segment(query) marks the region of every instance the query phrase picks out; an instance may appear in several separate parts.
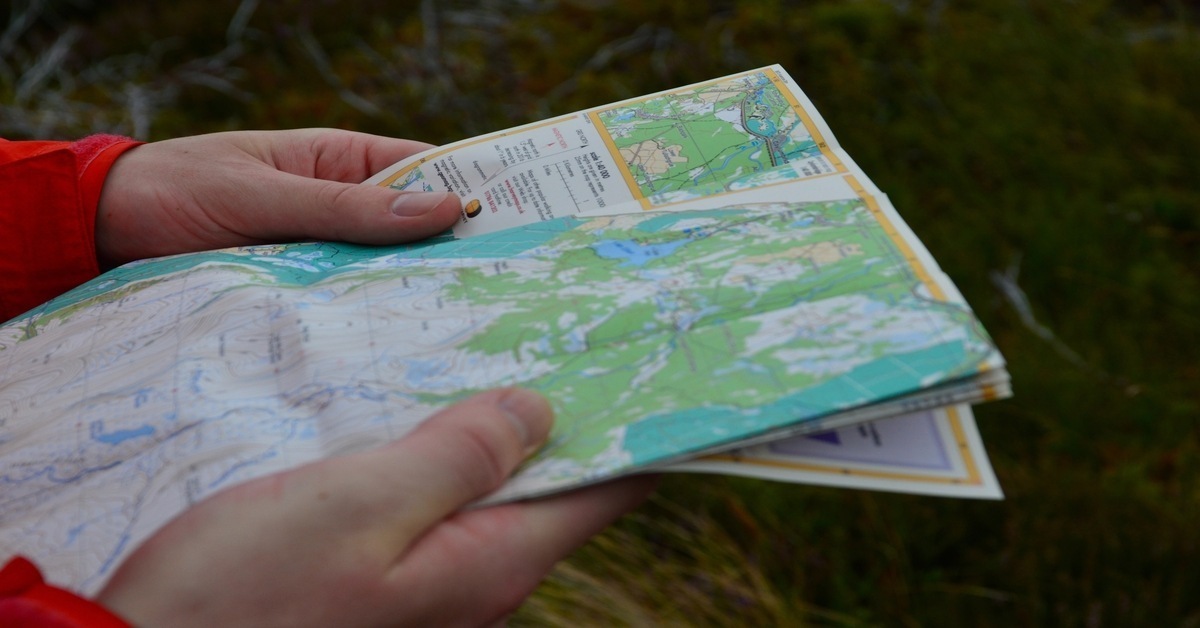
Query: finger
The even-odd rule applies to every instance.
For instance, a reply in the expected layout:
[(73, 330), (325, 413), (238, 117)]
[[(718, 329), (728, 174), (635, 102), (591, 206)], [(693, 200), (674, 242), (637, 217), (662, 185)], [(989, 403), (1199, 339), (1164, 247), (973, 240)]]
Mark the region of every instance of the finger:
[(408, 157), (436, 147), (434, 145), (412, 140), (392, 138), (362, 133), (337, 130), (331, 130), (318, 136), (312, 148), (315, 157), (315, 168), (312, 176), (341, 182), (359, 183), (380, 171)]
[(213, 134), (206, 137), (228, 142), (274, 168), (286, 172), (303, 176), (349, 183), (359, 183), (380, 171), (406, 158), (436, 147), (425, 142), (380, 136), (337, 129), (311, 128), (304, 129), (269, 131), (247, 131)]
[(387, 446), (343, 459), (336, 468), (339, 477), (332, 482), (340, 487), (329, 493), (337, 497), (328, 504), (333, 511), (365, 513), (381, 536), (389, 539), (397, 555), (431, 526), (468, 504), (490, 493), (503, 484), (518, 464), (543, 442), (553, 421), (553, 413), (547, 401), (537, 393), (521, 389), (502, 389), (479, 394), (439, 412), (402, 439)]
[(275, 171), (269, 178), (270, 193), (263, 195), (264, 206), (258, 207), (255, 214), (260, 220), (259, 232), (252, 234), (259, 238), (305, 238), (346, 241), (367, 244), (389, 244), (412, 241), (436, 235), (451, 227), (460, 216), (461, 202), (456, 196), (447, 192), (404, 192), (378, 186), (314, 179)]
[[(460, 512), (434, 529), (413, 547), (394, 571), (389, 585), (396, 591), (403, 591), (412, 600), (428, 600), (432, 604), (416, 610), (427, 624), (457, 623), (479, 625), (500, 619), (515, 611), (557, 563), (619, 517), (645, 500), (656, 484), (656, 477), (640, 476), (615, 481), (544, 499)], [(455, 587), (438, 586), (446, 582), (455, 582)]]

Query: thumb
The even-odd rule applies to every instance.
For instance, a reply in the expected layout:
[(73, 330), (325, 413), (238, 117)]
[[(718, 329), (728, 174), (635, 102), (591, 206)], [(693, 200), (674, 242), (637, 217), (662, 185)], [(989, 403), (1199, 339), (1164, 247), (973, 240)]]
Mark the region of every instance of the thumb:
[(500, 487), (521, 462), (545, 441), (553, 423), (553, 411), (546, 398), (535, 392), (517, 387), (480, 393), (440, 411), (404, 437), (388, 445), (342, 458), (317, 471), (325, 484), (344, 487), (328, 491), (335, 496), (324, 505), (339, 518), (348, 512), (359, 512), (362, 521), (383, 522), (383, 534), (394, 539), (391, 545), (400, 549), (427, 530), (433, 524)]
[(451, 227), (461, 214), (461, 200), (451, 192), (406, 192), (373, 185), (337, 182), (280, 173), (280, 185), (276, 188), (281, 194), (273, 201), (290, 206), (291, 212), (272, 212), (274, 216), (288, 217), (293, 233), (279, 234), (294, 237), (345, 241), (366, 244), (391, 244), (413, 241), (436, 235)]

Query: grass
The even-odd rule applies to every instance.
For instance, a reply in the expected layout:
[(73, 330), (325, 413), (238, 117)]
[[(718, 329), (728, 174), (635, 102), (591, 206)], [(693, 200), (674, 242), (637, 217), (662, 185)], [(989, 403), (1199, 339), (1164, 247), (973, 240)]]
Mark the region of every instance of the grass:
[[(70, 136), (104, 129), (153, 138), (235, 128), (336, 126), (442, 142), (779, 61), (806, 90), (848, 151), (885, 192), (968, 298), (1008, 359), (1017, 397), (976, 409), (981, 430), (1008, 499), (990, 503), (835, 490), (708, 476), (667, 477), (657, 498), (564, 562), (513, 620), (513, 625), (1200, 625), (1200, 482), (1197, 418), (1200, 413), (1200, 125), (1200, 50), (1196, 7), (1183, 1), (820, 1), (807, 3), (656, 0), (632, 4), (601, 1), (360, 3), (353, 12), (322, 2), (265, 3), (181, 0), (173, 3), (14, 4), (0, 47), (0, 135)], [(39, 18), (19, 29), (22, 10)]]

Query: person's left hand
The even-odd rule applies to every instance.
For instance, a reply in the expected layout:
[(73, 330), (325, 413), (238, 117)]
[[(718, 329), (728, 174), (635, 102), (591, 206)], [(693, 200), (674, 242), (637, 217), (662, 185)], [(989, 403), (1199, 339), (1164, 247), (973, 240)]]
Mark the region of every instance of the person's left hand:
[(655, 483), (653, 477), (626, 478), (542, 499), (466, 510), (461, 509), (495, 490), (548, 435), (554, 416), (546, 399), (528, 390), (508, 389), (482, 393), (444, 409), (399, 440), (377, 449), (327, 459), (228, 488), (187, 510), (138, 548), (120, 567), (98, 597), (101, 603), (138, 626), (472, 626), (493, 624), (512, 612), (561, 558), (646, 498)]
[(118, 158), (109, 172), (100, 197), (95, 226), (97, 258), (106, 269), (135, 259), (233, 246), (304, 239), (347, 241), (368, 244), (391, 244), (422, 239), (448, 229), (459, 216), (460, 200), (447, 192), (403, 192), (359, 183), (378, 171), (406, 157), (432, 147), (424, 143), (331, 129), (307, 129), (288, 131), (243, 131), (193, 136), (151, 143), (133, 148)]

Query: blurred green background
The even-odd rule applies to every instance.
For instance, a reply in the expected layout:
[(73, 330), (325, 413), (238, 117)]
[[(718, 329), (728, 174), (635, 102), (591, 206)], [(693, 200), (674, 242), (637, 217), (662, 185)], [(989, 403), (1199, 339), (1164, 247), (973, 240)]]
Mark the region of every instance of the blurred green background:
[(979, 425), (1008, 499), (982, 502), (817, 488), (710, 476), (667, 476), (657, 498), (563, 563), (512, 620), (513, 625), (947, 625), (1200, 626), (1200, 462), (1196, 421), (1200, 411), (1200, 11), (1192, 1), (869, 0), (796, 2), (547, 0), (384, 2), (181, 0), (169, 2), (14, 1), (0, 21), (0, 137), (72, 138), (100, 130), (153, 139), (229, 129), (333, 126), (441, 143), (773, 63), (781, 63), (812, 99), (846, 149), (886, 194), (964, 293), (1009, 360), (1016, 397), (976, 408)]

